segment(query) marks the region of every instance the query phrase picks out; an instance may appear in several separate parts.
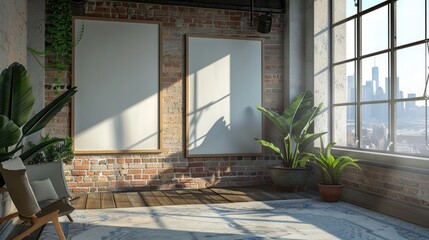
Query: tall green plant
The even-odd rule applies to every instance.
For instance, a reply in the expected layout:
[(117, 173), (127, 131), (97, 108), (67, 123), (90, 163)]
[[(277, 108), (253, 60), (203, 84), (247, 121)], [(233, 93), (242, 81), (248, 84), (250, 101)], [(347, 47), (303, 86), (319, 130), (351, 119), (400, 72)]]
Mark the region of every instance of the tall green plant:
[[(0, 163), (7, 160), (18, 154), (24, 162), (27, 162), (31, 157), (51, 144), (61, 141), (63, 139), (54, 138), (48, 141), (40, 143), (22, 152), (24, 145), (24, 138), (43, 129), (56, 114), (69, 102), (71, 98), (77, 91), (76, 87), (71, 88), (61, 95), (39, 112), (31, 118), (28, 118), (34, 104), (34, 98), (28, 74), (24, 66), (18, 63), (14, 63), (1, 72), (0, 79)], [(2, 178), (0, 178), (0, 187), (4, 183)]]
[(358, 168), (360, 171), (360, 167), (357, 163), (358, 161), (348, 156), (344, 156), (336, 157), (331, 154), (332, 147), (337, 143), (333, 142), (329, 143), (325, 149), (322, 138), (321, 141), (321, 146), (318, 155), (310, 153), (306, 153), (306, 157), (308, 158), (321, 169), (322, 173), (323, 180), (323, 184), (330, 185), (338, 185), (341, 178), (341, 173), (346, 167), (351, 166)]
[(283, 149), (268, 141), (260, 139), (254, 139), (257, 141), (263, 146), (271, 149), (281, 156), (285, 167), (295, 168), (299, 166), (305, 166), (308, 160), (308, 159), (302, 157), (301, 155), (312, 142), (327, 132), (317, 133), (308, 133), (309, 129), (315, 119), (319, 114), (322, 108), (322, 103), (315, 107), (313, 105), (313, 101), (314, 97), (311, 91), (306, 91), (297, 95), (285, 109), (283, 113), (279, 114), (275, 112), (258, 105), (257, 109), (261, 111), (265, 117), (267, 117), (281, 131), (283, 138)]

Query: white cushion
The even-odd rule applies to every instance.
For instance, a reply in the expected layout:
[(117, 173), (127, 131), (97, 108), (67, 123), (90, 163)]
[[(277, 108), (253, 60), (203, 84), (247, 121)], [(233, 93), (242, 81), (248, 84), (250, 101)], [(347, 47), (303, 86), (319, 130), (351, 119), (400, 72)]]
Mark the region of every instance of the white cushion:
[(59, 197), (56, 192), (54, 188), (50, 179), (43, 179), (45, 180), (36, 181), (32, 181), (30, 184), (32, 189), (38, 202), (44, 201), (47, 200), (51, 200), (58, 199)]
[(3, 168), (9, 170), (19, 170), (26, 169), (26, 168), (22, 161), (20, 157), (15, 157), (11, 159), (3, 162), (2, 163)]

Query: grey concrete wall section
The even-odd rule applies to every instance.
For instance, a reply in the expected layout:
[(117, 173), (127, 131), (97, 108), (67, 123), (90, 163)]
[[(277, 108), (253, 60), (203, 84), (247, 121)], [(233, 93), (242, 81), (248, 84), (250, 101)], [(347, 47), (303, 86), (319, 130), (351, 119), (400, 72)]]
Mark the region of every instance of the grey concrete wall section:
[[(26, 66), (27, 62), (27, 0), (0, 0), (0, 69), (1, 71), (14, 62), (19, 62)], [(0, 216), (4, 216), (10, 214), (13, 210), (14, 207), (8, 193), (0, 193)], [(5, 221), (0, 224), (0, 239), (7, 239), (13, 229), (12, 221)]]
[(27, 0), (0, 0), (0, 69), (2, 70), (14, 62), (19, 62), (26, 65), (26, 57), (27, 52), (26, 48), (27, 44)]
[[(0, 70), (2, 71), (12, 63), (17, 62), (27, 65), (27, 0), (0, 0)], [(4, 216), (12, 213), (14, 207), (8, 193), (5, 192), (0, 194), (0, 216)], [(7, 239), (13, 229), (13, 225), (10, 220), (0, 223), (0, 239)]]
[(285, 39), (284, 41), (285, 61), (284, 97), (285, 107), (289, 102), (290, 100), (300, 92), (306, 89), (306, 1), (298, 0), (287, 0), (287, 10), (285, 20)]
[(306, 0), (306, 6), (305, 39), (305, 47), (306, 51), (305, 58), (305, 84), (306, 89), (314, 90), (314, 0)]
[[(45, 49), (45, 0), (32, 0), (28, 2), (28, 32), (27, 34), (28, 48), (43, 52)], [(33, 93), (35, 97), (35, 102), (31, 116), (35, 115), (38, 112), (44, 107), (44, 99), (45, 93), (44, 89), (45, 75), (45, 67), (44, 69), (45, 59), (43, 58), (38, 58), (39, 62), (37, 60), (35, 56), (28, 52), (27, 57), (27, 69), (29, 74), (33, 89)], [(39, 132), (30, 136), (28, 140), (34, 142), (38, 142), (40, 138), (40, 134), (43, 133), (43, 130)]]

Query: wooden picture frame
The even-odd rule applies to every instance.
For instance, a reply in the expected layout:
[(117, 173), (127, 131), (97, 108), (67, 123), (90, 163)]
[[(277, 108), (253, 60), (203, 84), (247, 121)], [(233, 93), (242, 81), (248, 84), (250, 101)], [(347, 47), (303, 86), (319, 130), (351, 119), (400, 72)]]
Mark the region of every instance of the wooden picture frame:
[(160, 153), (162, 148), (162, 124), (161, 105), (162, 91), (160, 87), (161, 60), (162, 52), (160, 24), (154, 22), (86, 17), (73, 17), (73, 53), (72, 76), (73, 85), (78, 86), (78, 91), (72, 100), (72, 126), (73, 148), (75, 154), (124, 153)]
[(263, 138), (263, 121), (262, 114), (256, 109), (256, 105), (262, 105), (263, 101), (263, 93), (262, 95), (264, 70), (263, 58), (264, 46), (263, 39), (247, 38), (214, 37), (208, 36), (188, 35), (186, 39), (187, 54), (186, 65), (186, 156), (190, 157), (262, 155), (262, 147), (253, 138)]

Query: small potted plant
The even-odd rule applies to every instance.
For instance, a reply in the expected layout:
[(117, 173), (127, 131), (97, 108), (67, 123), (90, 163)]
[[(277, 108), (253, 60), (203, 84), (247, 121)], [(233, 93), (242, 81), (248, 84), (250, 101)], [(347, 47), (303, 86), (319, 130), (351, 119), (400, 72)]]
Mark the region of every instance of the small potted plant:
[(318, 183), (319, 190), (321, 197), (322, 201), (331, 202), (337, 202), (341, 198), (344, 185), (340, 183), (341, 174), (344, 169), (349, 166), (355, 167), (361, 170), (357, 163), (358, 161), (348, 156), (342, 156), (336, 157), (331, 154), (331, 149), (337, 143), (333, 142), (329, 143), (325, 149), (324, 147), (322, 139), (320, 139), (321, 145), (318, 155), (310, 153), (305, 154), (310, 160), (310, 161), (320, 168), (322, 175), (322, 183)]
[(269, 167), (272, 180), (276, 188), (294, 192), (302, 190), (306, 185), (311, 174), (311, 168), (306, 166), (308, 159), (303, 154), (307, 148), (315, 140), (326, 132), (316, 133), (310, 133), (309, 130), (316, 117), (318, 116), (322, 108), (322, 103), (315, 107), (313, 104), (314, 97), (311, 91), (306, 91), (297, 95), (281, 114), (275, 112), (264, 108), (261, 105), (256, 108), (261, 111), (281, 132), (283, 143), (281, 148), (268, 141), (260, 139), (256, 139), (262, 146), (270, 148), (279, 155), (280, 155), (283, 161), (283, 165), (279, 166), (271, 166)]

